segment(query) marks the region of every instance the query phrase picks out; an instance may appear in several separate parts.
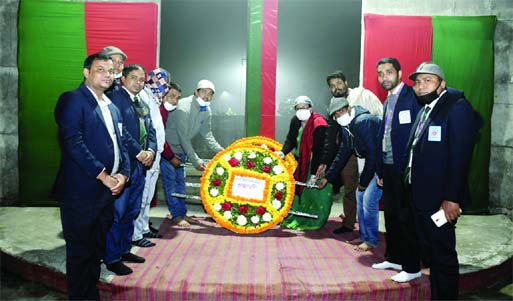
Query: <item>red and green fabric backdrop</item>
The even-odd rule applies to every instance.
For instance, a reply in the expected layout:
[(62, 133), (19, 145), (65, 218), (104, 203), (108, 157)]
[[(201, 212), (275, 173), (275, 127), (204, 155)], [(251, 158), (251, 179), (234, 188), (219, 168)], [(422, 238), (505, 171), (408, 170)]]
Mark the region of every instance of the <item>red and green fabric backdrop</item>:
[(19, 12), (19, 53), (18, 57), (19, 77), (19, 156), (20, 198), (24, 204), (36, 206), (55, 205), (55, 201), (49, 197), (55, 175), (59, 164), (60, 152), (56, 134), (57, 130), (53, 115), (53, 110), (59, 95), (65, 91), (75, 89), (83, 80), (83, 62), (86, 56), (99, 51), (105, 46), (114, 45), (122, 49), (128, 56), (126, 63), (139, 63), (148, 69), (156, 67), (158, 39), (157, 35), (158, 15), (158, 7), (156, 3), (81, 2), (58, 0), (21, 0)]
[(474, 149), (469, 179), (472, 198), (471, 212), (488, 208), (488, 189), (490, 149), (491, 117), (494, 98), (494, 48), (493, 43), (496, 21), (496, 16), (460, 17), (435, 16), (431, 17), (411, 16), (389, 16), (370, 14), (364, 14), (364, 21), (365, 34), (364, 39), (363, 86), (371, 90), (383, 101), (387, 94), (379, 85), (376, 74), (376, 64), (381, 57), (395, 57), (401, 62), (403, 81), (412, 85), (408, 77), (422, 61), (432, 61), (441, 66), (444, 71), (448, 86), (464, 91), (466, 97), (472, 104), (475, 110), (479, 112), (485, 121), (480, 138)]

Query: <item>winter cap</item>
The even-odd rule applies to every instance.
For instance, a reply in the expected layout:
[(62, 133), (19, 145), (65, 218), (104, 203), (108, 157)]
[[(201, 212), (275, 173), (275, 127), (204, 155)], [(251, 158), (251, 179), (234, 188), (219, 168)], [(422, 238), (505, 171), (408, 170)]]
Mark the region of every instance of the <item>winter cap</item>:
[(205, 80), (201, 80), (198, 82), (196, 90), (203, 89), (211, 89), (215, 94), (215, 87), (213, 83), (211, 81), (204, 79)]
[(103, 48), (101, 52), (105, 54), (110, 57), (111, 56), (115, 54), (118, 54), (122, 56), (125, 61), (127, 59), (127, 55), (120, 49), (114, 46), (108, 46), (104, 48)]
[(305, 96), (300, 96), (296, 98), (294, 102), (294, 107), (295, 107), (300, 104), (307, 104), (311, 107), (313, 107), (313, 103), (311, 99), (309, 97)]
[(413, 80), (414, 81), (415, 80), (417, 75), (420, 74), (431, 74), (436, 75), (442, 79), (443, 81), (444, 79), (444, 74), (441, 68), (437, 65), (433, 63), (429, 62), (422, 62), (417, 68), (415, 72), (409, 75), (409, 79)]
[(153, 70), (148, 74), (148, 80), (146, 85), (160, 101), (169, 90), (168, 82), (170, 81), (170, 77), (169, 72), (162, 68), (157, 68)]
[(329, 110), (328, 108), (329, 116), (331, 116), (337, 111), (345, 107), (349, 106), (349, 104), (346, 98), (342, 97), (332, 97), (330, 101)]

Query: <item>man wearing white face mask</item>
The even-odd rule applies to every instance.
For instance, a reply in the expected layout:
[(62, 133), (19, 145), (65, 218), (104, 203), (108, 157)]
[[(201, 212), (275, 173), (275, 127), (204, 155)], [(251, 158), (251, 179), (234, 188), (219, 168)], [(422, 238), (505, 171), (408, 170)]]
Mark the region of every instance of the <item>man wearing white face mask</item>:
[(334, 97), (331, 101), (329, 109), (330, 114), (343, 129), (339, 148), (335, 159), (326, 174), (326, 177), (321, 180), (319, 186), (324, 187), (328, 181), (334, 181), (345, 166), (352, 155), (365, 159), (365, 164), (362, 172), (359, 178), (358, 187), (356, 194), (357, 206), (357, 213), (359, 226), (360, 238), (352, 241), (353, 244), (358, 244), (356, 250), (361, 251), (366, 251), (376, 247), (378, 243), (378, 221), (379, 201), (382, 195), (382, 190), (377, 185), (377, 180), (375, 175), (376, 169), (378, 149), (378, 132), (381, 120), (362, 107), (359, 106), (351, 107), (346, 99), (342, 97)]
[[(212, 133), (211, 126), (211, 122), (212, 114), (210, 106), (215, 90), (214, 84), (208, 80), (200, 80), (193, 95), (182, 99), (178, 103), (177, 107), (173, 112), (173, 117), (168, 119), (166, 123), (166, 140), (174, 153), (180, 157), (180, 161), (184, 163), (187, 157), (196, 169), (200, 171), (205, 170), (206, 166), (204, 162), (197, 154), (192, 144), (192, 139), (199, 134), (203, 142), (207, 145), (209, 149), (216, 153), (224, 149), (216, 140)], [(183, 202), (183, 206), (180, 206), (179, 210), (173, 210), (172, 215), (172, 221), (180, 226), (186, 227), (194, 221), (186, 216), (187, 211), (183, 199), (180, 200), (175, 198), (174, 202)], [(177, 188), (176, 193), (185, 194), (185, 182)], [(183, 181), (185, 181), (183, 166), (180, 173), (177, 173), (177, 177), (183, 177)], [(167, 198), (171, 198), (168, 194)]]
[[(315, 183), (315, 173), (319, 165), (319, 159), (324, 147), (325, 130), (327, 126), (327, 122), (323, 116), (313, 111), (313, 102), (306, 96), (299, 96), (294, 103), (294, 107), (296, 114), (292, 117), (288, 134), (282, 150), (277, 154), (283, 157), (291, 151), (298, 162), (294, 177), (297, 181)], [(318, 191), (297, 186), (296, 189), (296, 197), (292, 206), (294, 210), (315, 214), (319, 216), (318, 220), (314, 221), (300, 217), (290, 216), (285, 219), (281, 225), (285, 227), (299, 230), (316, 229), (321, 228), (324, 224), (329, 214), (331, 207), (331, 196), (327, 202), (322, 199), (323, 195), (317, 195)]]

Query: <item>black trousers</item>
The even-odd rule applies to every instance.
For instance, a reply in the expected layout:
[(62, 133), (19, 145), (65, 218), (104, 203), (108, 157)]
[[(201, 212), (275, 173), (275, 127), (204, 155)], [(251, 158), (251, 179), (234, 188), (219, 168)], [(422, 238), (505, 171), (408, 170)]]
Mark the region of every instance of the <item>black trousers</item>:
[[(412, 207), (420, 250), (421, 259), (425, 266), (430, 267), (431, 300), (457, 300), (458, 296), (459, 266), (456, 249), (455, 222), (451, 223), (447, 223), (441, 227), (437, 227), (430, 217), (434, 212), (420, 211)], [(411, 196), (411, 185), (406, 185), (407, 195)]]
[(66, 273), (68, 289), (68, 296), (70, 300), (99, 300), (99, 293), (96, 285), (100, 277), (101, 265), (101, 260), (105, 254), (106, 235), (112, 224), (114, 216), (114, 199), (109, 192), (98, 199), (77, 201), (61, 200), (61, 219), (63, 230), (64, 238), (66, 242)]
[(420, 271), (420, 257), (415, 229), (415, 225), (409, 203), (404, 193), (404, 185), (403, 176), (396, 172), (394, 165), (384, 164), (383, 169), (383, 177), (384, 185), (383, 189), (384, 201), (384, 212), (386, 232), (385, 237), (386, 244), (385, 259), (390, 262), (402, 265), (403, 271), (410, 273), (415, 273)]

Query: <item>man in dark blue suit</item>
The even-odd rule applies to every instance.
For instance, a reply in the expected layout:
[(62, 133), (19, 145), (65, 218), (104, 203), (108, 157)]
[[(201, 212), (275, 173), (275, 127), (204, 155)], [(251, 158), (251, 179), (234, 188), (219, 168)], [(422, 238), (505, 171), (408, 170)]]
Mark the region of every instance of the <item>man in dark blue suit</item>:
[(55, 108), (55, 119), (58, 125), (58, 134), (61, 150), (61, 163), (54, 185), (53, 194), (60, 204), (63, 233), (66, 244), (66, 271), (68, 286), (68, 295), (70, 300), (100, 300), (96, 284), (99, 279), (101, 260), (104, 254), (106, 235), (112, 223), (114, 211), (114, 197), (121, 194), (130, 171), (129, 160), (122, 138), (123, 121), (119, 111), (103, 93), (113, 82), (113, 65), (109, 57), (101, 54), (94, 54), (85, 59), (83, 72), (85, 80), (77, 89), (62, 94), (59, 99)]
[[(126, 146), (129, 155), (131, 168), (130, 181), (123, 193), (115, 202), (115, 210), (114, 221), (107, 237), (107, 247), (104, 262), (109, 270), (119, 275), (126, 275), (132, 273), (131, 269), (123, 263), (123, 261), (141, 263), (145, 261), (145, 259), (130, 252), (132, 245), (132, 237), (134, 229), (134, 222), (140, 211), (145, 180), (146, 167), (151, 166), (157, 149), (156, 134), (152, 124), (148, 106), (140, 98), (139, 93), (144, 87), (146, 73), (143, 67), (139, 65), (129, 65), (124, 68), (122, 77), (123, 87), (116, 91), (111, 91), (108, 95), (119, 109), (125, 122), (127, 142)], [(154, 243), (143, 238), (139, 243), (139, 247), (153, 247)]]
[[(458, 295), (459, 266), (456, 249), (455, 224), (463, 206), (469, 202), (468, 177), (469, 167), (478, 126), (472, 106), (464, 97), (463, 93), (446, 88), (445, 78), (442, 70), (438, 65), (431, 63), (423, 63), (408, 77), (415, 82), (414, 89), (418, 101), (423, 107), (418, 115), (409, 137), (405, 177), (407, 197), (411, 198), (422, 261), (430, 268), (431, 300), (456, 300)], [(434, 222), (440, 220), (431, 217), (439, 210), (443, 210), (441, 218), (448, 221), (444, 224)]]
[(371, 265), (376, 269), (393, 269), (401, 271), (390, 279), (399, 282), (407, 282), (421, 276), (420, 269), (420, 260), (418, 251), (414, 224), (409, 206), (404, 197), (404, 170), (406, 146), (410, 131), (420, 108), (412, 88), (401, 81), (402, 73), (399, 61), (394, 58), (382, 58), (377, 64), (378, 82), (389, 93), (384, 105), (384, 112), (379, 131), (378, 142), (378, 159), (377, 164), (378, 184), (383, 187), (385, 224), (386, 228), (385, 238), (386, 244), (385, 261)]

